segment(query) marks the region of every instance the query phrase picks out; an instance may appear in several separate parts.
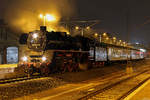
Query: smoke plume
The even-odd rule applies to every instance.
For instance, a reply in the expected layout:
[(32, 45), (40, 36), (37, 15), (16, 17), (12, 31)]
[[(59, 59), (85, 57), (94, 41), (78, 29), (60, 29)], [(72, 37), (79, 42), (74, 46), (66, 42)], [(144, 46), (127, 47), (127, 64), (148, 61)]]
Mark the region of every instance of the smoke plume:
[(57, 19), (57, 22), (51, 24), (55, 24), (56, 25), (58, 21), (62, 19), (66, 19), (74, 15), (75, 13), (75, 5), (74, 7), (75, 1), (73, 0), (1, 0), (1, 3), (3, 3), (3, 7), (0, 8), (3, 9), (3, 16), (6, 22), (13, 27), (13, 29), (24, 32), (27, 32), (32, 31), (39, 28), (40, 24), (41, 26), (43, 22), (43, 20), (38, 18), (39, 14), (47, 14), (47, 13), (55, 15)]

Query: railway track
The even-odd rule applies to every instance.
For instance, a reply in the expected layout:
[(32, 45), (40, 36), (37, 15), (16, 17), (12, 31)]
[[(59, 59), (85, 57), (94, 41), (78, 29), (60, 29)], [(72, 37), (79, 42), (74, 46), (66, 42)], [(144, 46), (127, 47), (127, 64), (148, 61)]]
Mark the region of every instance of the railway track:
[(143, 71), (137, 74), (121, 80), (107, 86), (101, 89), (95, 91), (83, 97), (78, 99), (79, 100), (122, 100), (135, 90), (139, 87), (145, 82), (150, 79), (150, 74), (149, 72), (148, 74), (149, 70), (144, 70), (146, 71)]
[(4, 84), (16, 82), (27, 80), (35, 79), (38, 78), (42, 78), (39, 76), (34, 76), (30, 77), (24, 77), (14, 78), (6, 79), (2, 79), (0, 80), (0, 84)]

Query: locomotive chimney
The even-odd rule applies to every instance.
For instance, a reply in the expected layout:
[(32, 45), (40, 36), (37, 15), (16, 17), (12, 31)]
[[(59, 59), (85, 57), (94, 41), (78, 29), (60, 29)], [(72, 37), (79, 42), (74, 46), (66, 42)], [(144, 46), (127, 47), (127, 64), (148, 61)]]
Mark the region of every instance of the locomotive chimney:
[(47, 30), (46, 27), (47, 26), (40, 26), (40, 31), (45, 32)]

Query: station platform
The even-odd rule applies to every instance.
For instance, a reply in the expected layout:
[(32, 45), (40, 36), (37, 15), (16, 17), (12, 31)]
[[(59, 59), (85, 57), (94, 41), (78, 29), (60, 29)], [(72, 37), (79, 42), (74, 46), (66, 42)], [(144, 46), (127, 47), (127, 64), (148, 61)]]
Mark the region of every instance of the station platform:
[(150, 100), (150, 80), (147, 81), (141, 86), (129, 95), (123, 100)]
[(17, 66), (17, 64), (0, 64), (0, 79), (5, 79), (6, 78), (6, 74), (7, 75), (14, 72), (14, 70)]
[(17, 67), (17, 64), (0, 64), (0, 69), (3, 68), (12, 68)]

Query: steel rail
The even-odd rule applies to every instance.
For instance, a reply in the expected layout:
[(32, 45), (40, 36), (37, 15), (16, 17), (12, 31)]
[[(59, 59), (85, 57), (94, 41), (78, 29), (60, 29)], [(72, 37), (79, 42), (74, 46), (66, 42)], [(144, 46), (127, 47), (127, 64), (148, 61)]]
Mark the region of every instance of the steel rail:
[(22, 77), (16, 78), (4, 79), (0, 80), (0, 84), (4, 84), (17, 82), (21, 81), (34, 79), (41, 78), (40, 76), (35, 76), (31, 77)]
[[(140, 75), (149, 71), (150, 70), (147, 70), (143, 71), (137, 74), (126, 78), (114, 83), (107, 86), (103, 88), (93, 92), (89, 94), (78, 99), (79, 100), (86, 100), (98, 94), (110, 89), (114, 87), (115, 86), (119, 85), (119, 84), (124, 82), (128, 80), (136, 77)], [(126, 93), (121, 97), (120, 98), (120, 99), (126, 96), (128, 93)], [(142, 83), (141, 82), (141, 84), (142, 84)], [(119, 100), (119, 99), (118, 98), (118, 100)]]
[(129, 91), (128, 91), (123, 95), (116, 100), (122, 100), (127, 97), (127, 96), (133, 92), (138, 88), (141, 86), (150, 79), (150, 77), (149, 77), (145, 79), (144, 80), (134, 87)]

